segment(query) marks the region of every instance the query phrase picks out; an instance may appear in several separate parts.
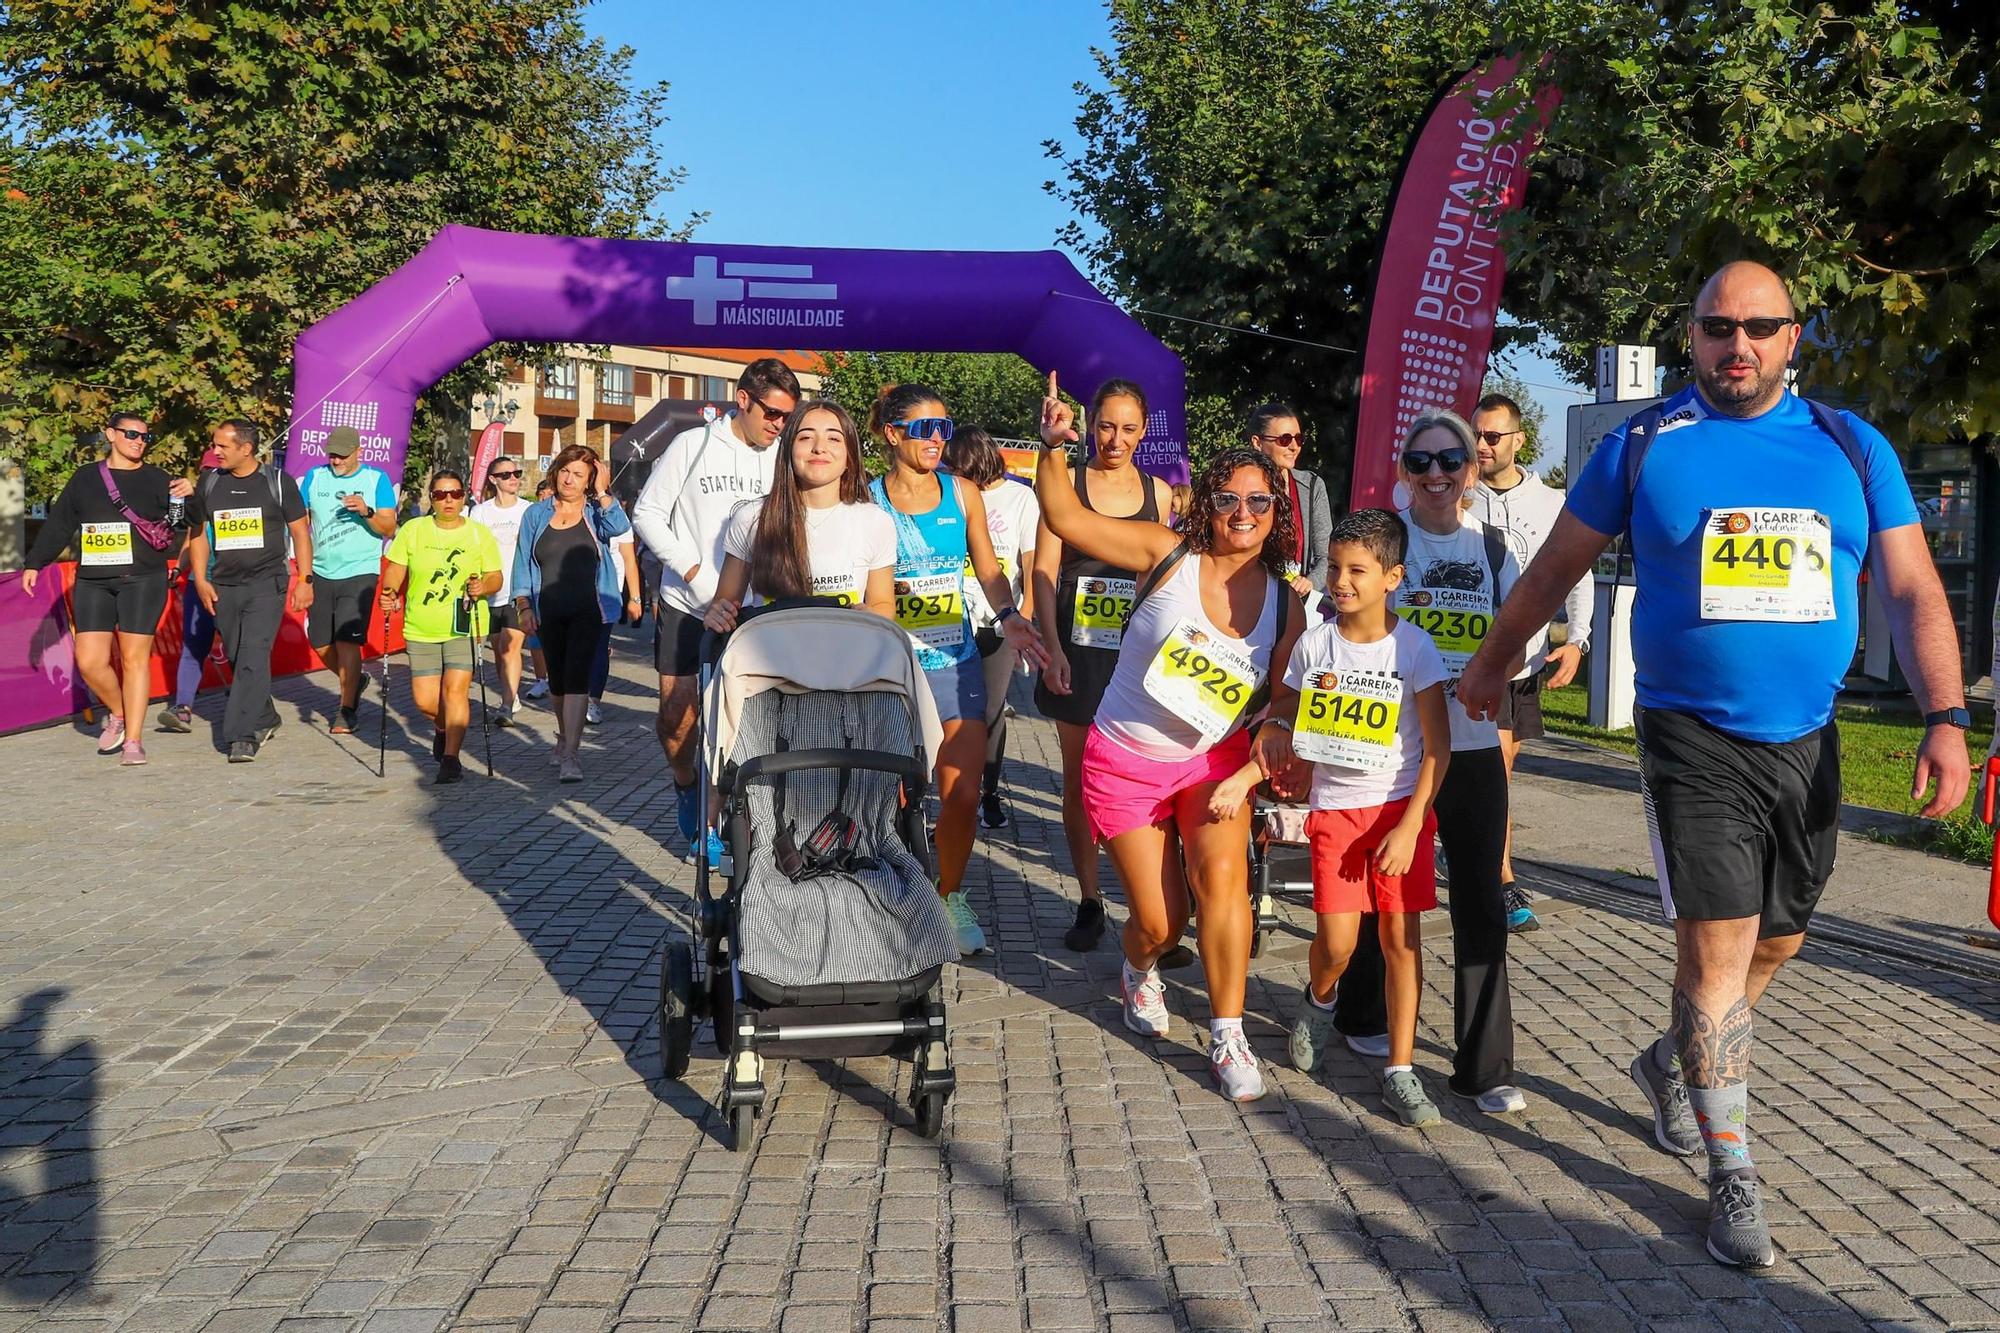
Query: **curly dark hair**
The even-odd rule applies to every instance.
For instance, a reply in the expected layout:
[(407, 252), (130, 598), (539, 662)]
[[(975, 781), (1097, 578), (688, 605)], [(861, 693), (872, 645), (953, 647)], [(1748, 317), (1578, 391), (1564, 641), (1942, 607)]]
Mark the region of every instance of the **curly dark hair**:
[(1264, 477), (1267, 488), (1274, 497), (1272, 525), (1258, 558), (1273, 577), (1285, 579), (1297, 541), (1297, 521), (1290, 496), (1290, 487), (1277, 465), (1260, 452), (1244, 447), (1233, 447), (1217, 453), (1194, 481), (1181, 530), (1190, 551), (1208, 555), (1213, 547), (1214, 496), (1225, 487), (1236, 470), (1254, 466)]

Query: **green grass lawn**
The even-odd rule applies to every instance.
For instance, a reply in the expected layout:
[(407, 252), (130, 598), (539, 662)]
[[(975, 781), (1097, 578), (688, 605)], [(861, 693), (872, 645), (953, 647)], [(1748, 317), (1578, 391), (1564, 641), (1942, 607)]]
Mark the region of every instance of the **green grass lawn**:
[[(1843, 704), (1837, 709), (1842, 751), (1843, 798), (1852, 805), (1912, 815), (1918, 808), (1908, 797), (1916, 748), (1923, 730), (1916, 719), (1894, 712)], [(1984, 758), (1991, 732), (1982, 728), (1969, 737), (1975, 768), (1975, 787), (1963, 808), (1938, 823), (1927, 849), (1964, 860), (1982, 862), (1992, 857), (1993, 833), (1976, 817), (1978, 763)], [(1543, 704), (1544, 719), (1551, 733), (1635, 755), (1636, 742), (1631, 729), (1608, 730), (1587, 726), (1587, 693), (1581, 681), (1562, 689), (1544, 691)]]

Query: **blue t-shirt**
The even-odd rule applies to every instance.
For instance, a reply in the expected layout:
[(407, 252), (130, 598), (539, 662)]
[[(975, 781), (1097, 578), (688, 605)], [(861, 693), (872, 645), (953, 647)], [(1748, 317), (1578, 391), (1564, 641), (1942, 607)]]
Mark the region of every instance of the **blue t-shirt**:
[[(1756, 742), (1786, 742), (1825, 726), (1858, 640), (1857, 582), (1873, 533), (1920, 522), (1900, 461), (1882, 434), (1849, 413), (1842, 413), (1860, 442), (1866, 462), (1866, 490), (1838, 443), (1817, 426), (1805, 401), (1789, 392), (1768, 412), (1749, 420), (1716, 414), (1691, 387), (1669, 399), (1631, 501), (1631, 545), (1636, 569), (1636, 601), (1631, 629), (1639, 704), (1688, 713), (1729, 734)], [(1825, 514), (1832, 530), (1834, 619), (1802, 622), (1702, 619), (1700, 585), (1703, 532), (1712, 512), (1739, 506), (1802, 508)], [(1628, 423), (1607, 436), (1569, 490), (1566, 508), (1599, 534), (1623, 531), (1627, 506), (1624, 460)]]
[(322, 579), (340, 579), (378, 573), (385, 540), (370, 529), (361, 514), (348, 510), (342, 503), (342, 496), (359, 493), (373, 508), (395, 510), (396, 492), (384, 473), (363, 464), (352, 474), (342, 477), (323, 464), (309, 472), (302, 487), (312, 518), (313, 574)]

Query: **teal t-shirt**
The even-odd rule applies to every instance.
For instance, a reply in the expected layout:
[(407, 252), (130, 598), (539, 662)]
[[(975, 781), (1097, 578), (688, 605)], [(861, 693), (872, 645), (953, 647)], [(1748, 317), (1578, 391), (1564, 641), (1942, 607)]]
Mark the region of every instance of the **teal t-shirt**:
[(341, 579), (378, 573), (385, 540), (370, 529), (362, 515), (346, 508), (341, 499), (348, 494), (359, 494), (374, 508), (395, 510), (395, 490), (384, 473), (364, 464), (349, 476), (340, 476), (324, 465), (311, 470), (302, 487), (312, 518), (313, 572), (320, 579)]

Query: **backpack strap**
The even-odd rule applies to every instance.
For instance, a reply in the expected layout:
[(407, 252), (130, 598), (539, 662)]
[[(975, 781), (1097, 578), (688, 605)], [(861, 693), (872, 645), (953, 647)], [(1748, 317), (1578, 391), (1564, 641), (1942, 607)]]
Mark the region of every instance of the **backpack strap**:
[(1866, 455), (1860, 440), (1845, 417), (1837, 410), (1817, 400), (1805, 399), (1806, 404), (1816, 424), (1839, 445), (1862, 485), (1865, 500), (1868, 483), (1868, 472)]
[(1133, 617), (1141, 604), (1175, 569), (1189, 554), (1189, 546), (1184, 538), (1170, 553), (1159, 562), (1140, 584), (1135, 593), (1131, 608), (1127, 615), (1124, 627), (1129, 628)]
[(1482, 537), (1485, 557), (1492, 581), (1494, 604), (1497, 612), (1501, 598), (1499, 586), (1501, 570), (1508, 555), (1504, 531), (1487, 524), (1482, 524)]
[(282, 472), (276, 463), (267, 463), (260, 466), (260, 470), (271, 493), (274, 508), (278, 510), (282, 522)]
[(1661, 407), (1656, 403), (1629, 420), (1623, 462), (1625, 505), (1624, 521), (1620, 532), (1629, 532), (1634, 498), (1646, 457), (1656, 438), (1662, 419)]
[[(1274, 656), (1277, 646), (1283, 642), (1290, 627), (1295, 613), (1303, 615), (1303, 604), (1286, 583), (1274, 578), (1271, 583), (1271, 595), (1278, 596), (1277, 633), (1273, 645)], [(1273, 689), (1273, 675), (1268, 671), (1264, 680), (1246, 703), (1240, 716), (1245, 720), (1254, 719), (1267, 708)]]

